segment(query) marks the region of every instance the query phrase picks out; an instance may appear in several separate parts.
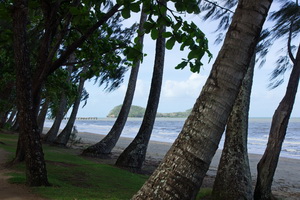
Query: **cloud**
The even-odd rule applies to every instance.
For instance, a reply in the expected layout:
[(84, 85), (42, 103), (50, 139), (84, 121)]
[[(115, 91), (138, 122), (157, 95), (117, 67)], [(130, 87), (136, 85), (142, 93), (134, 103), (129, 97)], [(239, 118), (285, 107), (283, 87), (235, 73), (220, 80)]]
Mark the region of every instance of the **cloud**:
[(204, 76), (199, 74), (193, 74), (186, 80), (182, 81), (166, 80), (163, 85), (162, 90), (162, 96), (166, 98), (186, 97), (197, 97), (199, 94), (208, 76)]

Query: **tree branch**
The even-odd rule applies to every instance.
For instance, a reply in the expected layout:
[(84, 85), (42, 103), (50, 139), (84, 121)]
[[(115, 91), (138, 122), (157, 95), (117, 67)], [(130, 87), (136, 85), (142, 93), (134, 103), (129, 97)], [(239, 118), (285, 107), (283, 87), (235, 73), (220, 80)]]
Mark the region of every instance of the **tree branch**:
[(78, 40), (73, 42), (64, 52), (62, 52), (61, 56), (52, 64), (48, 74), (50, 74), (60, 67), (71, 54), (72, 53), (81, 45), (86, 41), (89, 36), (93, 34), (93, 32), (99, 28), (102, 25), (111, 17), (116, 13), (121, 6), (121, 5), (116, 4), (116, 5), (112, 7), (110, 11), (107, 13), (96, 23), (89, 29), (85, 32), (85, 34), (81, 36)]
[(291, 21), (291, 24), (289, 29), (289, 33), (287, 45), (288, 54), (290, 58), (294, 65), (296, 64), (296, 62), (295, 58), (292, 53), (291, 47), (292, 33), (293, 25), (293, 21)]
[(209, 0), (203, 0), (205, 1), (211, 4), (212, 4), (217, 7), (227, 11), (228, 12), (232, 13), (233, 15), (234, 13), (234, 11), (232, 11), (229, 9), (221, 6), (216, 3)]

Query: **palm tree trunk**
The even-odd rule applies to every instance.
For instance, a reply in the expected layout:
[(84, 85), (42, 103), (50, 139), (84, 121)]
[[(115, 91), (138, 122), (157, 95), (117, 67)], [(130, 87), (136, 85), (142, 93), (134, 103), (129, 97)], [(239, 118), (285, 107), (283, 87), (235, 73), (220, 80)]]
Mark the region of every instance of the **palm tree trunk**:
[(153, 74), (151, 83), (151, 87), (148, 99), (148, 101), (144, 117), (140, 128), (137, 135), (134, 139), (129, 145), (122, 153), (116, 161), (116, 165), (120, 167), (124, 167), (129, 168), (135, 171), (140, 170), (145, 159), (147, 149), (150, 138), (155, 120), (156, 115), (158, 107), (161, 90), (162, 81), (163, 77), (164, 59), (165, 55), (165, 39), (162, 35), (165, 31), (167, 27), (163, 26), (159, 30), (159, 35), (156, 42), (156, 48), (154, 66)]
[(258, 172), (257, 177), (257, 181), (254, 194), (254, 200), (269, 200), (273, 198), (271, 192), (271, 188), (273, 179), (277, 166), (281, 149), (286, 133), (286, 131), (295, 100), (299, 83), (300, 71), (300, 45), (299, 45), (295, 63), (292, 70), (285, 95), (281, 101), (274, 114), (272, 120), (267, 146), (263, 156), (256, 167)]
[(211, 73), (184, 126), (181, 132), (162, 162), (159, 166), (133, 198), (134, 199), (177, 199), (184, 200), (195, 199), (213, 157), (216, 151), (224, 129), (248, 67), (258, 41), (261, 30), (271, 4), (272, 0), (251, 0), (253, 1), (240, 0), (234, 15), (223, 45), (213, 66)]
[(50, 101), (49, 100), (46, 96), (45, 101), (40, 111), (37, 121), (38, 121), (38, 125), (40, 133), (42, 133), (44, 125), (44, 124), (46, 117), (49, 106)]
[[(109, 154), (115, 146), (121, 134), (127, 120), (128, 116), (132, 103), (135, 91), (138, 73), (140, 65), (140, 61), (139, 60), (131, 70), (130, 76), (127, 89), (123, 103), (119, 114), (113, 126), (108, 134), (99, 142), (91, 146), (84, 150), (82, 154), (85, 155), (94, 156), (98, 157), (102, 154)], [(144, 35), (144, 30), (143, 26), (146, 20), (147, 16), (148, 15), (143, 12), (141, 14), (140, 20), (139, 29), (138, 33), (143, 33), (139, 35), (139, 42), (142, 46), (143, 45)]]
[(37, 124), (34, 115), (32, 93), (32, 81), (29, 55), (27, 46), (26, 31), (26, 27), (28, 23), (28, 0), (15, 0), (14, 3), (13, 22), (14, 42), (15, 64), (16, 70), (17, 106), (19, 111), (18, 116), (20, 124), (19, 142), (23, 144), (25, 150), (26, 170), (26, 181), (29, 186), (42, 186), (49, 185), (47, 175), (46, 166)]
[(212, 199), (216, 200), (227, 199), (240, 199), (251, 200), (253, 199), (252, 180), (249, 163), (247, 148), (248, 126), (248, 117), (250, 101), (250, 97), (255, 63), (255, 55), (253, 55), (252, 59), (238, 95), (232, 110), (227, 124), (225, 141), (217, 173), (216, 180), (215, 178), (212, 194)]
[(53, 143), (56, 138), (59, 131), (60, 125), (62, 121), (65, 114), (65, 110), (67, 105), (67, 100), (66, 95), (63, 91), (63, 94), (61, 96), (59, 106), (54, 122), (52, 126), (48, 132), (44, 137), (44, 141), (47, 143)]
[[(62, 92), (59, 104), (58, 110), (56, 115), (55, 120), (52, 126), (46, 135), (45, 134), (44, 141), (47, 143), (53, 143), (57, 136), (59, 131), (60, 125), (62, 121), (65, 114), (66, 114), (67, 100), (66, 92), (64, 91), (62, 91)], [(67, 69), (68, 73), (68, 77), (67, 80), (68, 84), (70, 83), (72, 70), (73, 70), (73, 66), (71, 64)], [(70, 62), (74, 62), (75, 61), (75, 57), (74, 54), (71, 54), (70, 59), (69, 57)]]
[(75, 100), (71, 114), (66, 126), (65, 127), (55, 140), (54, 143), (57, 145), (62, 146), (66, 146), (66, 145), (69, 140), (70, 136), (72, 132), (72, 129), (74, 125), (78, 111), (82, 95), (83, 87), (84, 87), (84, 83), (86, 79), (84, 77), (80, 77), (79, 85), (78, 88), (78, 92), (76, 100)]

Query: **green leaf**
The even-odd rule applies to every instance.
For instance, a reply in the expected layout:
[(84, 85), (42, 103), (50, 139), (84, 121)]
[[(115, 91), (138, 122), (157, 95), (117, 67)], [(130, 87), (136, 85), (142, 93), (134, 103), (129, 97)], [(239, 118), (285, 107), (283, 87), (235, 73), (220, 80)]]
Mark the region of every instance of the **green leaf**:
[(134, 3), (130, 5), (130, 10), (134, 12), (139, 12), (140, 10), (140, 3), (138, 2), (136, 3)]
[(175, 32), (181, 27), (182, 23), (181, 21), (177, 22), (173, 27), (173, 29)]
[(127, 7), (125, 7), (122, 11), (121, 13), (124, 18), (126, 19), (130, 18), (131, 14), (130, 16), (130, 9)]
[(159, 32), (156, 28), (155, 28), (151, 30), (151, 37), (154, 41), (155, 40), (158, 38)]
[(176, 41), (174, 37), (171, 37), (166, 43), (166, 47), (169, 51), (170, 50), (174, 47), (175, 43), (175, 41)]
[(186, 66), (188, 62), (187, 61), (183, 61), (174, 68), (176, 69), (184, 69)]
[(202, 54), (198, 51), (200, 50), (194, 49), (196, 50), (191, 50), (188, 55), (188, 59), (190, 60), (196, 58), (197, 58)]
[(176, 10), (179, 12), (181, 12), (185, 10), (185, 6), (183, 2), (179, 1), (178, 0), (175, 4)]
[(145, 33), (150, 33), (151, 30), (154, 25), (153, 24), (149, 22), (145, 22), (144, 25)]
[(194, 64), (191, 62), (189, 62), (190, 66), (190, 70), (194, 73), (199, 73), (200, 71), (200, 65)]
[(170, 32), (164, 32), (163, 34), (162, 32), (162, 36), (165, 38), (168, 38), (174, 35)]

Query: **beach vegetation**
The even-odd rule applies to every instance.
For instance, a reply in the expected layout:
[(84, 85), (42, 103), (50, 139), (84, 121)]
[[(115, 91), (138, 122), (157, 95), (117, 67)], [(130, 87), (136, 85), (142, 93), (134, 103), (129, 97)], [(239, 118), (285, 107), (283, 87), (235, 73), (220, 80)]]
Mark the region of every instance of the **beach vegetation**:
[[(152, 39), (156, 39), (154, 64), (152, 76), (150, 90), (144, 117), (143, 118), (142, 123), (137, 134), (131, 143), (125, 149), (119, 156), (116, 162), (116, 166), (129, 168), (137, 171), (141, 169), (146, 157), (147, 148), (149, 143), (152, 131), (155, 121), (157, 111), (159, 103), (162, 86), (163, 76), (163, 72), (165, 64), (165, 57), (166, 39), (163, 35), (166, 31), (166, 22), (160, 22), (163, 24), (157, 28), (154, 36), (154, 32), (152, 29), (151, 35)], [(161, 21), (167, 21), (167, 9), (165, 9), (167, 6), (167, 1), (163, 0), (157, 5), (157, 9), (160, 10), (161, 17), (160, 15), (157, 22)], [(147, 28), (145, 27), (145, 28), (147, 32)]]
[(271, 13), (270, 19), (276, 23), (269, 31), (272, 45), (276, 39), (285, 38), (287, 42), (286, 46), (282, 47), (284, 55), (278, 56), (277, 65), (272, 74), (270, 87), (275, 88), (283, 82), (283, 75), (289, 68), (291, 71), (287, 85), (286, 91), (283, 97), (273, 115), (266, 149), (262, 157), (257, 166), (257, 181), (254, 193), (254, 199), (272, 199), (273, 197), (271, 188), (276, 169), (279, 161), (279, 157), (286, 134), (288, 125), (295, 101), (299, 84), (300, 72), (300, 48), (299, 44), (294, 45), (293, 41), (298, 42), (298, 38), (300, 19), (300, 8), (298, 0), (294, 1), (283, 1), (281, 5), (281, 9), (275, 12)]
[[(108, 199), (113, 200), (130, 199), (142, 185), (146, 181), (149, 176), (140, 174), (133, 173), (123, 169), (120, 169), (112, 165), (101, 163), (95, 159), (91, 159), (79, 156), (79, 150), (65, 148), (61, 148), (54, 146), (44, 145), (44, 150), (48, 173), (48, 177), (52, 187), (34, 187), (29, 190), (45, 198), (61, 200), (82, 199)], [(0, 139), (4, 144), (0, 144), (0, 147), (7, 151), (11, 152), (10, 157), (12, 158), (15, 151), (17, 140), (17, 136), (14, 134), (6, 134), (0, 133)], [(11, 172), (9, 182), (13, 184), (24, 184), (26, 179), (24, 171), (25, 167), (25, 163), (20, 163), (14, 166), (14, 172)], [(211, 189), (205, 187), (199, 194), (197, 199), (200, 199), (210, 194)]]
[[(141, 118), (144, 116), (145, 112), (146, 109), (140, 106), (138, 106), (132, 105), (129, 112), (128, 117), (132, 117)], [(114, 107), (109, 113), (107, 116), (107, 117), (112, 118), (114, 118), (118, 116), (120, 112), (122, 105), (117, 105), (119, 106)]]
[[(138, 58), (131, 69), (131, 71), (125, 96), (122, 105), (115, 107), (108, 115), (117, 118), (114, 124), (110, 130), (104, 138), (100, 141), (90, 146), (83, 151), (81, 155), (93, 155), (93, 156), (101, 154), (109, 154), (115, 146), (120, 137), (123, 130), (128, 117), (132, 117), (133, 115), (132, 113), (135, 108), (132, 104), (133, 99), (137, 82), (138, 73), (142, 58)], [(144, 4), (141, 11), (140, 21), (139, 24), (137, 42), (140, 47), (140, 51), (143, 52), (143, 45), (145, 32), (144, 27), (145, 22), (148, 15), (144, 11)], [(144, 114), (145, 110), (144, 109), (141, 116), (145, 115)], [(141, 112), (136, 112), (139, 113)]]
[[(110, 22), (114, 25), (120, 19), (129, 19), (132, 12), (139, 12), (142, 1), (118, 1), (114, 3), (106, 1), (72, 2), (33, 2), (26, 0), (6, 1), (1, 5), (1, 16), (10, 20), (12, 26), (4, 29), (15, 33), (11, 45), (15, 55), (14, 60), (15, 64), (18, 111), (18, 118), (15, 125), (20, 127), (20, 141), (15, 161), (23, 161), (27, 159), (28, 175), (40, 172), (44, 173), (34, 177), (42, 177), (46, 178), (47, 174), (44, 166), (42, 147), (40, 143), (39, 126), (36, 120), (40, 109), (42, 93), (47, 78), (58, 69), (68, 65), (68, 60), (74, 52), (76, 56), (76, 67), (88, 66), (90, 70), (85, 74), (89, 78), (95, 77), (100, 84), (104, 84), (106, 89), (116, 88), (122, 81), (116, 81), (116, 76), (121, 80), (127, 66), (131, 65), (144, 56), (141, 52), (141, 45), (135, 41), (131, 44), (131, 39), (135, 25), (131, 28), (121, 28), (113, 29)], [(145, 27), (145, 32), (150, 34), (153, 39), (157, 39), (159, 27), (164, 26), (170, 27), (172, 31), (165, 35), (168, 40), (167, 48), (171, 49), (175, 41), (181, 45), (181, 50), (188, 48), (192, 52), (180, 65), (180, 69), (188, 64), (193, 72), (199, 72), (202, 58), (205, 54), (211, 57), (205, 36), (196, 25), (185, 21), (171, 9), (163, 8), (157, 3), (145, 1), (146, 12), (151, 14)], [(175, 2), (175, 9), (181, 13), (199, 13), (199, 8), (196, 1), (188, 1), (184, 3)], [(39, 185), (48, 182), (44, 180), (32, 181), (32, 185)], [(166, 17), (161, 17), (161, 13), (165, 11), (171, 13)], [(37, 157), (31, 155), (34, 151)], [(30, 183), (30, 175), (27, 179)]]
[[(246, 74), (244, 78), (237, 97), (234, 104), (226, 126), (225, 136), (225, 140), (217, 172), (216, 178), (214, 182), (212, 193), (212, 199), (245, 199), (252, 200), (253, 198), (252, 180), (249, 163), (247, 147), (248, 129), (248, 121), (249, 115), (250, 99), (256, 56), (260, 48), (256, 47), (256, 51), (253, 55)], [(203, 18), (207, 20), (211, 19), (215, 20), (219, 20), (219, 25), (217, 29), (219, 33), (216, 42), (219, 43), (223, 40), (222, 35), (223, 32), (228, 30), (229, 24), (231, 21), (234, 13), (231, 9), (237, 5), (238, 1), (231, 1), (231, 4), (226, 0), (214, 5), (206, 1), (202, 7), (205, 14)]]
[[(190, 113), (192, 109), (188, 109), (188, 110), (182, 112), (178, 112), (166, 113), (157, 112), (156, 117), (169, 118), (187, 118)], [(130, 111), (128, 117), (138, 118), (142, 118), (144, 116), (145, 112), (146, 109), (143, 107), (132, 105), (130, 109)], [(115, 118), (115, 116), (118, 116), (120, 112), (120, 109), (122, 105), (118, 105), (111, 110), (107, 116), (109, 118)]]
[(185, 122), (182, 130), (170, 149), (162, 162), (142, 187), (132, 199), (195, 199), (200, 188), (213, 156), (217, 149), (242, 82), (254, 53), (254, 50), (259, 40), (260, 34), (272, 2), (268, 0), (256, 0), (254, 1), (239, 1), (221, 49), (214, 63), (210, 74), (193, 108), (191, 113)]
[(82, 71), (79, 74), (79, 82), (76, 95), (75, 100), (73, 103), (72, 111), (67, 123), (63, 130), (60, 133), (57, 137), (54, 142), (57, 145), (62, 146), (66, 146), (68, 142), (72, 144), (71, 145), (77, 142), (77, 131), (76, 126), (74, 126), (76, 118), (80, 103), (82, 100), (86, 100), (88, 97), (88, 95), (84, 89), (84, 84), (86, 79), (82, 74), (86, 73), (87, 68), (85, 66)]

